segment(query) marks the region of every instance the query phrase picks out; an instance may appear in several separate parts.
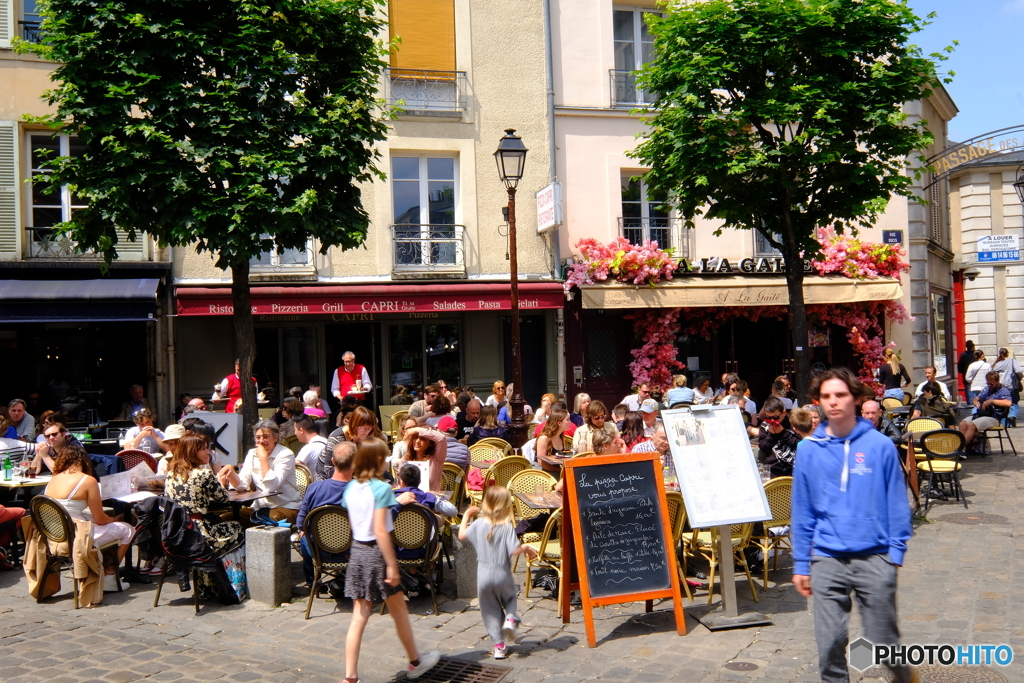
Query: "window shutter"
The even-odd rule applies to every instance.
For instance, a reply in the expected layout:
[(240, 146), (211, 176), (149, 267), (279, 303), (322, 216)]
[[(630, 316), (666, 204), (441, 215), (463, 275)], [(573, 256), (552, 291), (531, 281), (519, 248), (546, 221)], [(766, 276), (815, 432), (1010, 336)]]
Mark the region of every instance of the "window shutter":
[(397, 48), (391, 55), (391, 68), (396, 69), (456, 71), (455, 48), (455, 27), (454, 0), (389, 0), (390, 37), (402, 39)]
[(20, 228), (18, 192), (19, 185), (18, 162), (18, 128), (16, 122), (0, 122), (0, 255), (6, 258), (17, 257), (18, 251), (18, 232)]
[(118, 240), (117, 248), (119, 259), (126, 260), (142, 260), (145, 255), (145, 247), (148, 237), (144, 233), (136, 232), (135, 241), (130, 241), (127, 232), (117, 228), (116, 232)]
[(18, 25), (14, 15), (14, 6), (15, 0), (0, 0), (0, 47), (10, 47), (14, 27)]

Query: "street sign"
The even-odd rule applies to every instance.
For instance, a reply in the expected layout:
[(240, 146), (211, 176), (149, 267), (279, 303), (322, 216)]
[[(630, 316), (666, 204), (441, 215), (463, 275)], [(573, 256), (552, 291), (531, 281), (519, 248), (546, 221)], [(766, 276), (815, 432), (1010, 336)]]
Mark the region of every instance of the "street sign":
[(1017, 261), (1021, 259), (1020, 253), (1019, 236), (1015, 235), (988, 235), (977, 238), (978, 262), (994, 262)]
[(538, 232), (542, 233), (555, 227), (563, 222), (562, 209), (561, 184), (556, 182), (549, 185), (536, 193), (537, 207), (537, 224)]
[(882, 240), (883, 244), (894, 245), (903, 245), (903, 230), (882, 230), (883, 239)]

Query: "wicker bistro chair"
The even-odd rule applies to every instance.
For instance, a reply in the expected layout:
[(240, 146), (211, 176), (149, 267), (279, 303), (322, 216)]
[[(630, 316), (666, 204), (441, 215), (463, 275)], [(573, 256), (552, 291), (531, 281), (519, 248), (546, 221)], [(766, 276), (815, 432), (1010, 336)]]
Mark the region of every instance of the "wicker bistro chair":
[(507, 487), (509, 482), (514, 475), (522, 471), (532, 469), (532, 466), (529, 460), (522, 456), (509, 455), (494, 463), (487, 471), (485, 481), (484, 492), (490, 485), (498, 485)]
[[(65, 569), (73, 569), (73, 551), (76, 529), (74, 522), (66, 510), (58, 501), (45, 495), (36, 495), (30, 502), (30, 514), (35, 528), (46, 540), (46, 563), (39, 577), (40, 588), (38, 592), (37, 603), (43, 602), (43, 589), (50, 574)], [(105, 566), (109, 561), (112, 550), (115, 564), (118, 544), (116, 540), (99, 548), (104, 557)], [(78, 579), (72, 577), (73, 603), (75, 609), (79, 609), (79, 586)], [(56, 544), (66, 544), (67, 555), (56, 552)], [(120, 578), (115, 571), (116, 583), (119, 591), (122, 590)]]
[(1009, 432), (1002, 424), (996, 426), (983, 431), (982, 434), (987, 446), (990, 439), (990, 433), (993, 433), (999, 439), (1000, 454), (1005, 453), (1003, 442), (1003, 435), (1005, 434), (1006, 438), (1010, 445), (1014, 455), (1017, 456), (1017, 454)]
[[(683, 541), (688, 544), (687, 550), (691, 555), (700, 554), (709, 562), (708, 587), (708, 605), (712, 604), (714, 592), (714, 581), (717, 567), (720, 561), (730, 561), (718, 557), (718, 535), (717, 528), (710, 529), (694, 529), (688, 540)], [(751, 545), (751, 537), (754, 523), (730, 525), (731, 542), (734, 562), (743, 566), (747, 577), (752, 596), (755, 602), (759, 602), (755, 585), (745, 555), (743, 551)]]
[(462, 502), (465, 495), (465, 473), (459, 465), (450, 462), (446, 462), (443, 468), (441, 482), (442, 490), (453, 492), (450, 501), (457, 508), (461, 508)]
[(301, 500), (304, 496), (308, 487), (315, 479), (314, 475), (304, 463), (298, 462), (296, 464), (296, 482), (299, 495)]
[(686, 595), (692, 602), (694, 599), (689, 585), (686, 580), (686, 555), (682, 548), (682, 538), (687, 516), (683, 497), (681, 493), (676, 491), (666, 492), (673, 546), (676, 550), (677, 561), (676, 567), (680, 583)]
[[(562, 572), (562, 561), (560, 529), (562, 509), (560, 508), (552, 512), (538, 541), (530, 542), (523, 541), (523, 545), (532, 547), (538, 554), (536, 560), (526, 556), (526, 568), (525, 597), (529, 599), (529, 593), (532, 583), (531, 570), (536, 566), (544, 566), (553, 569), (557, 574), (560, 583)], [(561, 600), (559, 600), (559, 616), (561, 616)]]
[(470, 466), (478, 466), (482, 463), (493, 463), (505, 456), (505, 452), (503, 448), (492, 443), (488, 444), (481, 441), (476, 443), (469, 447), (470, 457)]
[(151, 454), (145, 451), (134, 449), (129, 449), (118, 452), (117, 456), (121, 458), (124, 463), (126, 470), (130, 470), (139, 464), (144, 462), (155, 474), (159, 466)]
[(329, 578), (341, 580), (347, 568), (348, 561), (329, 561), (326, 557), (340, 555), (349, 551), (352, 541), (352, 533), (347, 511), (344, 507), (336, 505), (323, 505), (309, 512), (305, 518), (303, 528), (314, 567), (314, 579), (312, 583), (305, 616), (306, 621), (310, 618), (311, 608), (319, 586)]
[(502, 450), (503, 455), (507, 456), (513, 453), (513, 449), (510, 443), (504, 439), (492, 437), (481, 439), (474, 445), (485, 444), (494, 446)]
[(281, 440), (280, 444), (287, 448), (297, 455), (301, 449), (302, 445), (303, 445), (294, 434), (291, 434)]
[(778, 556), (780, 548), (788, 548), (792, 550), (790, 531), (779, 535), (771, 535), (770, 529), (778, 527), (789, 527), (791, 523), (791, 502), (793, 477), (778, 477), (767, 482), (764, 487), (772, 515), (771, 519), (763, 522), (763, 533), (758, 536), (752, 536), (751, 542), (760, 548), (764, 554), (763, 565), (763, 590), (767, 590), (769, 552), (773, 550), (773, 568), (777, 570), (778, 566)]
[(409, 412), (408, 410), (399, 410), (391, 414), (389, 423), (390, 425), (389, 434), (393, 443), (394, 443), (401, 438), (401, 424), (408, 418)]
[[(394, 529), (391, 535), (394, 548), (410, 551), (423, 551), (423, 557), (408, 559), (397, 558), (398, 566), (408, 568), (413, 567), (418, 569), (418, 576), (426, 582), (431, 593), (434, 615), (439, 613), (436, 591), (433, 575), (435, 568), (444, 566), (438, 562), (441, 550), (437, 516), (424, 506), (414, 503), (400, 506), (398, 514), (394, 521)], [(386, 602), (381, 609), (382, 615), (386, 608)]]
[(882, 406), (883, 410), (889, 410), (889, 409), (902, 407), (905, 404), (899, 399), (890, 397), (882, 398)]
[[(959, 431), (950, 429), (941, 429), (924, 434), (921, 439), (921, 447), (926, 459), (918, 464), (919, 474), (928, 476), (928, 488), (925, 494), (925, 511), (927, 511), (936, 481), (940, 483), (948, 482), (952, 492), (960, 502), (962, 496), (965, 509), (967, 509), (967, 502), (960, 485), (959, 474), (961, 467), (959, 460), (965, 451), (965, 438)], [(939, 490), (939, 495), (945, 499), (945, 494)]]
[[(531, 508), (520, 500), (514, 493), (518, 492), (525, 493), (546, 492), (552, 490), (558, 481), (550, 474), (542, 470), (530, 468), (521, 470), (512, 475), (506, 486), (511, 495), (515, 517), (517, 521), (533, 518), (545, 512), (544, 510)], [(521, 534), (520, 539), (522, 543), (536, 543), (541, 540), (542, 532), (531, 532)], [(513, 572), (518, 568), (519, 554), (513, 558)]]

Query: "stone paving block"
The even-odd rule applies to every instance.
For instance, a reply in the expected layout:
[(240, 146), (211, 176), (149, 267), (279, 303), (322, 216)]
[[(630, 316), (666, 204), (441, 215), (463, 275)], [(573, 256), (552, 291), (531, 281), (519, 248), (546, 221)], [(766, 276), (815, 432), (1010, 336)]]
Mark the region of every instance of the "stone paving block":
[(109, 673), (103, 676), (104, 679), (110, 683), (128, 683), (142, 678), (145, 676), (126, 670), (122, 670)]

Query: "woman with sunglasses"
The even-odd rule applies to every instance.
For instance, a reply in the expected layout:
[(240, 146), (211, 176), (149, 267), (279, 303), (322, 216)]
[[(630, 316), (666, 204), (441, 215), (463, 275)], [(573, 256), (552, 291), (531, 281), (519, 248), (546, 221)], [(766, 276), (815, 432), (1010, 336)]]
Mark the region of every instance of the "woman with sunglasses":
[(593, 451), (593, 436), (596, 431), (605, 431), (613, 440), (619, 438), (619, 433), (614, 423), (609, 419), (608, 411), (602, 401), (592, 400), (587, 408), (585, 424), (576, 430), (573, 440), (573, 449), (575, 453), (579, 453)]

